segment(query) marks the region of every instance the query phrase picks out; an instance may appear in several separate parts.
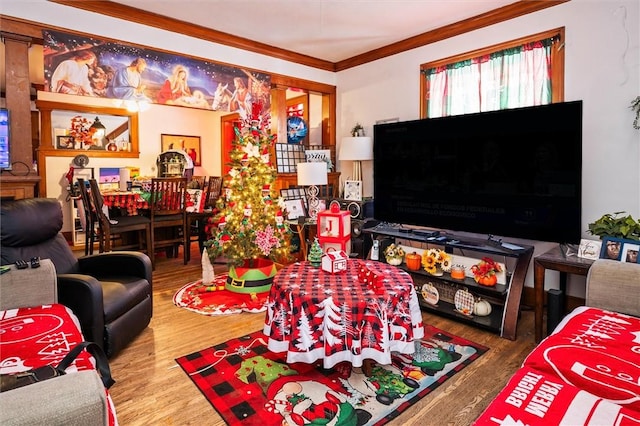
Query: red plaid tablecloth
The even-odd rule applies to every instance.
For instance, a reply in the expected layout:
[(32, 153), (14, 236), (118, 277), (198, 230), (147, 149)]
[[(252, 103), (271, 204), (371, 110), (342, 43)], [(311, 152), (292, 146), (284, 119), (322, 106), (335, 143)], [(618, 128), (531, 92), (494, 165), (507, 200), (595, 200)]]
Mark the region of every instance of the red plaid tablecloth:
[[(410, 354), (414, 352), (413, 340), (424, 337), (422, 317), (412, 279), (408, 273), (387, 264), (371, 261), (349, 260), (345, 273), (332, 274), (311, 266), (307, 261), (292, 264), (280, 270), (274, 279), (267, 305), (264, 333), (269, 337), (268, 348), (274, 352), (286, 352), (288, 363), (301, 362), (312, 363), (322, 358), (325, 369), (344, 361), (350, 361), (354, 367), (360, 367), (364, 359), (372, 359), (381, 364), (391, 364), (391, 351)], [(384, 277), (382, 281), (383, 291), (375, 291), (357, 278), (360, 263)]]
[(127, 215), (131, 216), (138, 215), (138, 209), (148, 209), (150, 204), (142, 198), (140, 193), (136, 192), (123, 192), (117, 191), (111, 192), (101, 192), (105, 205), (109, 208), (115, 208), (126, 209)]

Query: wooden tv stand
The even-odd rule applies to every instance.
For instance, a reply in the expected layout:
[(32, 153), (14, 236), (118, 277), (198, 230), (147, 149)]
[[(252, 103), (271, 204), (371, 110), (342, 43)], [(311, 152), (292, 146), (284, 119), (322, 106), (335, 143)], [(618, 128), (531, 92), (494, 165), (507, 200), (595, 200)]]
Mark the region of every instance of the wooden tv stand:
[[(506, 284), (497, 284), (494, 288), (480, 285), (472, 278), (467, 276), (463, 281), (451, 278), (450, 274), (445, 272), (442, 276), (432, 276), (422, 269), (415, 271), (406, 269), (404, 264), (400, 266), (412, 275), (422, 309), (446, 317), (497, 333), (502, 337), (511, 340), (515, 340), (520, 301), (526, 275), (533, 252), (533, 246), (520, 246), (516, 249), (506, 248), (496, 242), (446, 234), (446, 239), (438, 240), (421, 230), (409, 230), (383, 224), (362, 231), (379, 240), (390, 239), (405, 246), (413, 243), (421, 243), (420, 248), (440, 248), (451, 254), (456, 254), (469, 258), (475, 258), (479, 260), (486, 255), (506, 264)], [(466, 289), (475, 296), (491, 302), (492, 312), (487, 316), (465, 315), (457, 311), (453, 303), (441, 300), (435, 305), (426, 302), (421, 295), (421, 288), (426, 283), (431, 283), (448, 293)], [(381, 250), (380, 261), (385, 261)]]

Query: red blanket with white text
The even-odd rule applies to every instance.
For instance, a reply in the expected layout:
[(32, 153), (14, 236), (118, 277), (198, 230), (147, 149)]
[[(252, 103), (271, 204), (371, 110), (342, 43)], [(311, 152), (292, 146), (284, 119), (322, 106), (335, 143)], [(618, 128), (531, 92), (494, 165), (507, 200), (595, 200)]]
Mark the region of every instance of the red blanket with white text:
[[(74, 314), (66, 307), (60, 304), (53, 304), (33, 307), (0, 311), (0, 373), (7, 374), (20, 372), (45, 365), (57, 365), (67, 353), (83, 340), (78, 321)], [(95, 369), (93, 357), (84, 350), (66, 370), (67, 375), (82, 370)], [(117, 425), (114, 406), (108, 392), (105, 388), (108, 406), (108, 425)]]
[(593, 308), (581, 307), (567, 316), (551, 335), (541, 342), (524, 361), (523, 366), (510, 380), (507, 385), (477, 420), (475, 425), (547, 425), (640, 426), (640, 318)]

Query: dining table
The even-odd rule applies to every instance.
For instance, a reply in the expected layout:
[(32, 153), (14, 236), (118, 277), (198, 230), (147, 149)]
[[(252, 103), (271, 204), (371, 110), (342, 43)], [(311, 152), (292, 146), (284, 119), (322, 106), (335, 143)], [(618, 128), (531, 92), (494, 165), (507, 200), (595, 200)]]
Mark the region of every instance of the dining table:
[[(392, 352), (411, 354), (415, 352), (414, 341), (424, 337), (423, 319), (413, 281), (410, 275), (402, 269), (381, 262), (349, 259), (344, 272), (332, 273), (311, 265), (309, 261), (302, 261), (285, 266), (275, 276), (271, 287), (263, 331), (268, 338), (268, 349), (277, 353), (286, 353), (287, 363), (313, 363), (321, 359), (325, 369), (345, 361), (355, 367), (363, 367), (363, 372), (371, 361), (385, 365), (390, 364)], [(379, 278), (376, 289), (360, 279), (363, 268)]]
[(145, 210), (149, 209), (149, 199), (150, 193), (141, 191), (102, 190), (101, 192), (104, 204), (111, 210), (119, 210), (124, 214), (131, 216), (138, 215), (140, 210)]

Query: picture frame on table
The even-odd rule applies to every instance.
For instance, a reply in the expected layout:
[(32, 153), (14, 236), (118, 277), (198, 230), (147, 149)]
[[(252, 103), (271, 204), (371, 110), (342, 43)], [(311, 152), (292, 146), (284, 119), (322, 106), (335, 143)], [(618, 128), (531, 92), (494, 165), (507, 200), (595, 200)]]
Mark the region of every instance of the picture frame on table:
[(56, 149), (74, 149), (75, 145), (75, 141), (73, 136), (65, 135), (60, 135), (56, 136)]
[(640, 263), (638, 255), (640, 251), (640, 241), (636, 241), (635, 243), (627, 242), (623, 244), (621, 255), (621, 262), (630, 263)]
[(201, 166), (201, 140), (200, 136), (175, 135), (173, 134), (161, 134), (161, 152), (164, 152), (170, 149), (184, 150), (192, 159), (194, 166)]
[(604, 237), (602, 241), (602, 247), (600, 253), (600, 259), (609, 259), (629, 263), (638, 263), (638, 253), (640, 250), (640, 241), (613, 237)]
[(350, 180), (346, 180), (344, 187), (344, 199), (352, 201), (362, 201), (362, 181)]
[(295, 199), (284, 200), (287, 220), (296, 220), (301, 217), (306, 217), (306, 211), (304, 205), (303, 199), (299, 198)]
[(594, 260), (598, 259), (601, 252), (602, 244), (602, 240), (597, 240), (581, 239), (578, 251), (578, 257), (586, 259)]

